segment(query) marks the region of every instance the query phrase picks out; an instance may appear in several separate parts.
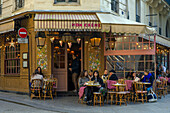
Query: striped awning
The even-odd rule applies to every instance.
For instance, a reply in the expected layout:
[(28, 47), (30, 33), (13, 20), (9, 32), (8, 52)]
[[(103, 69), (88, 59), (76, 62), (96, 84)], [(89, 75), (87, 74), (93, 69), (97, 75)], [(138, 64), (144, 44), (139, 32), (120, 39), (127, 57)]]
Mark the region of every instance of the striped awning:
[(97, 14), (86, 14), (68, 13), (52, 13), (50, 14), (36, 14), (34, 19), (34, 23), (35, 31), (100, 31), (101, 29), (101, 24), (99, 20), (96, 15)]
[(12, 20), (7, 20), (9, 21), (0, 22), (0, 34), (12, 31), (14, 31), (14, 21)]

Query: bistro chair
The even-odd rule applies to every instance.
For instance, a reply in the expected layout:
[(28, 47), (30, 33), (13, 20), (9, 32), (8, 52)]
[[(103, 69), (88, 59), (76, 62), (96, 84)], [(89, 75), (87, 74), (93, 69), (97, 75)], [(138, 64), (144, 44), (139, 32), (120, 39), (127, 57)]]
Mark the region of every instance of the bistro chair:
[(31, 101), (33, 97), (37, 97), (40, 98), (41, 101), (41, 92), (42, 84), (42, 80), (38, 79), (34, 79), (33, 81), (32, 79), (31, 88)]
[[(136, 93), (134, 103), (137, 101), (138, 103), (138, 101), (142, 101), (143, 105), (145, 100), (147, 103), (147, 95), (146, 86), (144, 90), (144, 84), (141, 82), (136, 82), (134, 83), (135, 89), (135, 95)], [(139, 95), (141, 95), (141, 98), (139, 98)]]
[(116, 90), (115, 92), (116, 88), (115, 86), (112, 86), (112, 84), (116, 84), (117, 82), (118, 81), (108, 80), (107, 81), (107, 90), (108, 88), (107, 97), (107, 105), (110, 98), (111, 102), (111, 106), (112, 105), (114, 97), (116, 96)]
[[(99, 103), (101, 107), (101, 105), (102, 101), (104, 106), (104, 98), (102, 94), (103, 93), (97, 92), (93, 92), (94, 98), (94, 107), (95, 105), (95, 104)], [(99, 100), (98, 101), (98, 99), (99, 99)]]
[(121, 86), (118, 90), (120, 90), (116, 92), (116, 106), (118, 102), (119, 103), (121, 107), (122, 102), (123, 104), (124, 102), (127, 107), (127, 95), (131, 93), (127, 91), (125, 91), (125, 86)]
[(53, 101), (53, 94), (52, 96), (53, 86), (53, 82), (52, 81), (48, 81), (48, 80), (44, 82), (44, 87), (43, 92), (44, 96), (43, 94), (44, 97), (44, 101), (47, 97), (52, 99)]
[(165, 98), (165, 93), (166, 87), (165, 89), (166, 80), (163, 79), (159, 82), (157, 82), (157, 97), (159, 97), (161, 99), (163, 95)]
[(57, 78), (54, 78), (53, 85), (53, 90), (55, 97), (57, 94), (57, 92), (58, 80)]

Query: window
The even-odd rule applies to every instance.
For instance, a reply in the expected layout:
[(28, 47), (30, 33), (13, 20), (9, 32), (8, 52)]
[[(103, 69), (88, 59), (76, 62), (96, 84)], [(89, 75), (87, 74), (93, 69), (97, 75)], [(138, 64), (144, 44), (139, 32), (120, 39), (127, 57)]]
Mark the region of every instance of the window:
[(136, 22), (140, 22), (140, 7), (141, 9), (140, 4), (140, 0), (136, 0)]
[(78, 0), (54, 0), (54, 4), (61, 3), (78, 3), (80, 1)]
[(15, 0), (15, 10), (16, 10), (23, 7), (24, 5), (24, 0)]
[(1, 74), (1, 47), (0, 49), (0, 76)]
[(61, 47), (59, 42), (57, 41), (55, 41), (54, 44), (54, 50), (53, 54), (54, 60), (54, 68), (58, 68), (56, 69), (61, 68), (65, 68), (65, 44), (61, 45), (63, 46)]
[(160, 36), (162, 33), (162, 28), (161, 30), (162, 26), (162, 16), (163, 15), (159, 14), (159, 32)]
[(111, 0), (111, 10), (117, 13), (119, 13), (119, 1), (117, 0)]
[(1, 0), (0, 1), (0, 16), (2, 13), (2, 5), (3, 1)]
[(5, 74), (10, 74), (8, 75), (13, 74), (19, 74), (20, 72), (20, 45), (18, 44), (16, 45), (14, 46), (16, 47), (12, 47), (11, 45), (11, 48), (8, 44), (5, 48)]
[(153, 27), (152, 26), (152, 22), (153, 20), (152, 21), (153, 17), (151, 16), (152, 14), (152, 8), (153, 7), (149, 6), (149, 26)]
[(108, 55), (110, 56), (106, 56), (107, 60), (106, 63), (107, 61), (107, 69), (109, 70), (113, 69), (116, 70), (116, 73), (119, 79), (120, 78), (126, 77), (129, 72), (137, 71), (141, 73), (142, 73), (147, 70), (148, 70), (152, 73), (154, 73), (155, 65), (154, 66), (155, 62), (154, 55)]

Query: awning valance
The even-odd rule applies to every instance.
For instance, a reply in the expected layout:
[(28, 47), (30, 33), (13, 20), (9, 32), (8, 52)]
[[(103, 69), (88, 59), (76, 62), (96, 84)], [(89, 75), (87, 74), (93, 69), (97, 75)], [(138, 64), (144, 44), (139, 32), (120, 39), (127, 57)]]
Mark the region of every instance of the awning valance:
[(118, 16), (112, 15), (114, 14), (109, 14), (97, 13), (97, 15), (100, 21), (101, 21), (102, 27), (102, 32), (110, 32), (111, 29), (111, 32), (116, 33), (128, 33), (143, 34), (143, 33), (148, 34), (152, 34), (156, 32), (155, 29), (150, 28), (148, 27), (144, 24), (133, 21), (123, 18), (122, 18)]
[(0, 24), (0, 34), (12, 31), (14, 31), (14, 21), (13, 20), (10, 20), (2, 22)]
[(99, 20), (96, 15), (97, 14), (86, 14), (68, 13), (53, 13), (51, 14), (36, 14), (35, 17), (34, 21), (35, 31), (97, 31), (101, 30), (101, 24)]

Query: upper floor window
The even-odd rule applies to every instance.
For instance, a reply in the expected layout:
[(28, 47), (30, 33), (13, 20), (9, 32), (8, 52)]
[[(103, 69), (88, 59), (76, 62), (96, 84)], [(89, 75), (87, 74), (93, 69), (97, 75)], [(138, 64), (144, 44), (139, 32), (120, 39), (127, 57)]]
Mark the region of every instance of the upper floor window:
[(78, 3), (80, 1), (78, 0), (54, 0), (54, 4), (59, 3)]
[(4, 1), (0, 0), (0, 16), (2, 13), (2, 2)]
[(24, 5), (24, 0), (15, 0), (15, 10), (16, 10), (23, 7)]
[(141, 12), (140, 8), (141, 10), (140, 4), (140, 0), (136, 0), (136, 22), (140, 22), (141, 21), (140, 18), (140, 10)]
[(0, 49), (0, 76), (1, 74), (1, 47)]
[(159, 32), (160, 36), (162, 33), (162, 28), (161, 30), (162, 26), (162, 16), (163, 15), (159, 14)]
[(117, 13), (119, 12), (119, 0), (111, 0), (111, 10)]

